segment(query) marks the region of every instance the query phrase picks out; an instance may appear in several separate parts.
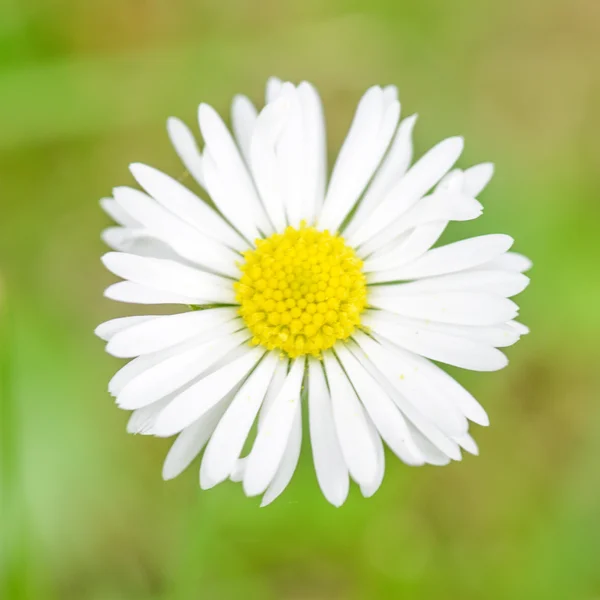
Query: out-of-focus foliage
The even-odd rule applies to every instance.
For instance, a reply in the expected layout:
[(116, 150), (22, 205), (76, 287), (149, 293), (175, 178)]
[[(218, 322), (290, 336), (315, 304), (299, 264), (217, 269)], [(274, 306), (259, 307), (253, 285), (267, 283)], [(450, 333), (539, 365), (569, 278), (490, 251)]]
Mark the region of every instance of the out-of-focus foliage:
[[(2, 481), (1, 584), (5, 600), (349, 599), (384, 598), (487, 600), (592, 600), (600, 597), (600, 368), (599, 198), (600, 4), (596, 0), (416, 1), (144, 0), (3, 0), (0, 6), (0, 415)], [(260, 102), (267, 75), (317, 83), (326, 106), (332, 153), (340, 143), (360, 94), (372, 83), (398, 84), (405, 115), (418, 111), (417, 151), (458, 132), (468, 140), (461, 166), (492, 159), (498, 167), (492, 185), (480, 196), (487, 210), (480, 220), (452, 228), (451, 236), (504, 231), (516, 237), (515, 249), (533, 257), (532, 285), (518, 300), (532, 333), (508, 352), (512, 364), (499, 374), (457, 374), (489, 410), (493, 426), (474, 431), (482, 454), (444, 468), (409, 469), (390, 455), (384, 485), (374, 498), (364, 501), (355, 489), (342, 509), (331, 508), (319, 494), (306, 442), (296, 477), (285, 494), (266, 510), (244, 497), (240, 485), (226, 484), (202, 493), (197, 485), (197, 464), (176, 481), (163, 484), (159, 472), (169, 441), (125, 435), (126, 414), (114, 407), (105, 385), (120, 362), (104, 354), (92, 331), (97, 322), (134, 310), (102, 299), (102, 289), (113, 279), (101, 268), (99, 231), (109, 223), (96, 202), (116, 185), (133, 183), (126, 164), (142, 160), (177, 175), (182, 169), (167, 141), (163, 123), (171, 113), (193, 123), (198, 102), (207, 101), (226, 113), (232, 94), (244, 91)]]

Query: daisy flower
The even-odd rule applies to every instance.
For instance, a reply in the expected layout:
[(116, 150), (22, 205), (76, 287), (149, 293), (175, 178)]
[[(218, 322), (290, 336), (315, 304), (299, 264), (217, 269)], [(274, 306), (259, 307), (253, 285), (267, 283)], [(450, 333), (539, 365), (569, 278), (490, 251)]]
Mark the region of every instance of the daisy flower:
[(308, 429), (318, 484), (327, 500), (338, 507), (346, 500), (352, 478), (366, 497), (378, 490), (384, 475), (384, 444), (407, 465), (443, 465), (461, 458), (461, 449), (476, 455), (478, 448), (468, 432), (469, 421), (487, 426), (488, 416), (472, 395), (435, 363), (443, 363), (477, 371), (496, 371), (508, 363), (500, 348), (514, 344), (528, 329), (514, 320), (519, 310), (511, 298), (527, 286), (528, 259), (509, 250), (514, 240), (503, 234), (485, 235), (433, 248), (449, 222), (476, 219), (483, 210), (476, 198), (493, 175), (489, 162), (463, 170), (453, 168), (463, 149), (462, 137), (444, 139), (412, 164), (415, 114), (401, 120), (396, 87), (371, 87), (361, 100), (328, 180), (325, 121), (319, 95), (310, 83), (293, 84), (272, 78), (267, 85), (265, 107), (259, 112), (247, 97), (235, 96), (231, 112), (233, 135), (214, 109), (202, 103), (197, 114), (204, 145), (201, 151), (191, 130), (178, 119), (168, 119), (168, 136), (187, 171), (202, 189), (199, 196), (170, 176), (143, 164), (131, 164), (131, 171), (142, 190), (118, 186), (101, 206), (119, 225), (105, 230), (103, 240), (116, 251), (103, 255), (104, 266), (124, 280), (109, 286), (104, 295), (114, 300), (147, 305), (182, 305), (177, 314), (122, 317), (102, 324), (96, 330), (113, 356), (132, 359), (110, 380), (109, 389), (119, 407), (133, 412), (127, 427), (130, 432), (164, 437), (177, 435), (164, 464), (163, 477), (169, 480), (183, 471), (201, 451), (200, 484), (204, 490), (228, 479), (241, 482), (248, 497), (262, 494), (262, 506), (271, 502), (286, 488), (297, 466), (304, 429)]

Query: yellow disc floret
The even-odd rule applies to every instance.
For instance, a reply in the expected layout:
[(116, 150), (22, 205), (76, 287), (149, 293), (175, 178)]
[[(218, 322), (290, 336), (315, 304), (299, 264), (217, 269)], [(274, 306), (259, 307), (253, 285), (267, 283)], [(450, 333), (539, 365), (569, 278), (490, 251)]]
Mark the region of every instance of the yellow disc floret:
[(271, 349), (280, 349), (293, 358), (307, 354), (317, 356), (340, 340), (347, 339), (360, 324), (360, 316), (366, 304), (366, 281), (362, 269), (362, 262), (340, 236), (302, 225), (299, 229), (288, 227), (283, 234), (275, 234), (265, 239), (256, 239), (256, 249), (244, 253), (245, 262), (241, 265), (242, 277), (235, 284), (236, 296), (240, 306), (239, 312), (253, 335), (252, 343)]

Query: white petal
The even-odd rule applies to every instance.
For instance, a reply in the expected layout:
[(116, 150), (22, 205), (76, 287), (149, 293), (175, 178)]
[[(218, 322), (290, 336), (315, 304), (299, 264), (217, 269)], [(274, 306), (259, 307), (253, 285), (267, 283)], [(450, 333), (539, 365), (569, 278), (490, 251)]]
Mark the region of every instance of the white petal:
[(209, 332), (194, 339), (195, 345), (185, 351), (179, 352), (140, 374), (128, 382), (118, 394), (117, 403), (120, 407), (129, 410), (138, 408), (151, 403), (181, 388), (209, 369), (216, 363), (227, 357), (247, 339), (248, 335), (246, 331), (241, 331), (234, 335), (233, 330), (240, 326), (230, 322), (217, 327), (217, 331)]
[(225, 480), (230, 476), (241, 453), (244, 445), (272, 379), (279, 360), (276, 352), (270, 352), (260, 363), (244, 383), (217, 426), (205, 452), (200, 471), (200, 484), (203, 489), (207, 488), (206, 482), (210, 482), (211, 486)]
[(262, 499), (260, 506), (264, 507), (272, 502), (285, 490), (291, 479), (297, 466), (301, 448), (302, 436), (302, 417), (300, 404), (298, 403), (295, 414), (292, 427), (287, 445), (277, 472), (268, 487)]
[(449, 291), (472, 291), (483, 292), (504, 297), (511, 297), (518, 294), (526, 288), (530, 279), (521, 273), (508, 271), (477, 269), (429, 278), (425, 278), (408, 283), (376, 286), (372, 288), (378, 295), (388, 297), (395, 297), (420, 293), (433, 293)]
[(131, 434), (148, 435), (152, 435), (154, 425), (159, 414), (172, 399), (173, 397), (169, 396), (161, 400), (152, 404), (133, 411), (127, 425), (127, 432)]
[[(209, 154), (211, 161), (211, 168), (209, 172), (209, 163), (205, 164), (205, 180), (214, 202), (227, 219), (250, 241), (260, 237), (260, 231), (270, 234), (272, 230), (261, 203), (256, 193), (253, 182), (229, 131), (220, 117), (213, 108), (205, 104), (201, 104), (198, 113), (199, 125), (206, 143), (205, 152), (205, 162)], [(222, 192), (213, 193), (213, 181), (218, 181), (218, 187)]]
[(126, 330), (116, 333), (107, 346), (106, 351), (116, 357), (131, 357), (164, 349), (211, 330), (215, 327), (236, 318), (237, 314), (235, 308), (224, 307), (197, 311), (191, 311), (172, 315), (160, 316), (149, 321), (146, 319), (140, 322), (131, 324)]
[(179, 304), (192, 305), (198, 302), (195, 298), (169, 292), (165, 292), (142, 285), (128, 281), (124, 281), (112, 285), (107, 288), (104, 293), (105, 297), (117, 301), (142, 304)]
[(295, 227), (299, 227), (301, 219), (305, 217), (302, 205), (308, 202), (305, 191), (306, 178), (305, 173), (306, 169), (304, 152), (305, 136), (301, 101), (296, 89), (291, 83), (284, 83), (282, 88), (281, 97), (287, 102), (288, 110), (288, 117), (281, 132), (277, 147), (277, 163), (280, 175), (281, 192), (284, 202), (288, 223)]
[(319, 223), (320, 227), (333, 231), (338, 230), (345, 218), (356, 203), (383, 158), (397, 127), (400, 111), (400, 103), (394, 100), (386, 106), (383, 92), (379, 87), (373, 87), (364, 95), (359, 104), (352, 124), (334, 167)]
[(525, 335), (529, 333), (530, 331), (528, 327), (518, 322), (514, 321), (510, 321), (507, 325), (514, 329), (515, 330), (521, 335)]
[(373, 378), (350, 351), (341, 344), (336, 349), (339, 358), (359, 397), (379, 433), (390, 448), (400, 459), (409, 464), (422, 464), (422, 460), (408, 430), (405, 419), (393, 401), (379, 384)]
[(325, 497), (330, 503), (337, 507), (341, 506), (346, 500), (349, 490), (349, 481), (348, 472), (340, 446), (335, 427), (330, 396), (320, 360), (309, 358), (308, 394), (310, 435), (313, 459), (318, 482)]
[(113, 376), (108, 385), (108, 389), (111, 395), (117, 396), (128, 383), (145, 371), (151, 368), (165, 360), (175, 355), (186, 351), (194, 346), (194, 341), (191, 340), (170, 348), (136, 358), (132, 360), (125, 365)]
[(258, 425), (258, 430), (263, 426), (265, 419), (273, 404), (280, 392), (286, 380), (290, 366), (290, 362), (287, 360), (282, 360), (278, 362), (272, 381), (267, 391), (259, 412)]
[[(460, 460), (460, 452), (457, 444), (440, 430), (435, 424), (428, 419), (394, 387), (397, 378), (392, 374), (388, 376), (384, 375), (381, 363), (375, 367), (374, 361), (378, 358), (368, 356), (362, 348), (351, 346), (350, 349), (367, 371), (382, 385), (401, 411), (407, 418), (411, 436), (416, 443), (410, 424), (411, 423), (438, 448), (449, 457)], [(355, 340), (362, 345), (368, 337), (360, 333)]]
[(322, 102), (316, 89), (309, 82), (302, 82), (298, 87), (298, 93), (303, 112), (305, 133), (304, 140), (305, 179), (304, 186), (306, 197), (304, 204), (305, 210), (303, 216), (309, 224), (314, 223), (324, 201), (327, 172), (327, 158), (326, 129)]
[(482, 163), (465, 170), (464, 173), (463, 189), (465, 193), (475, 197), (485, 188), (493, 176), (494, 170), (494, 165), (491, 163)]
[(154, 319), (161, 318), (161, 315), (147, 315), (143, 316), (133, 316), (116, 318), (105, 322), (97, 326), (94, 332), (98, 337), (106, 341), (111, 340), (113, 336), (129, 328)]
[(341, 449), (347, 466), (351, 476), (360, 485), (370, 485), (376, 480), (378, 459), (377, 450), (370, 433), (365, 412), (348, 379), (333, 354), (327, 352), (324, 356), (324, 364), (331, 395), (334, 421)]
[(506, 356), (500, 351), (491, 346), (465, 338), (425, 329), (421, 330), (415, 327), (405, 327), (394, 324), (385, 328), (385, 337), (395, 344), (412, 352), (433, 360), (466, 369), (477, 371), (495, 371), (504, 368), (508, 363)]
[(462, 435), (468, 430), (468, 423), (464, 416), (453, 403), (447, 400), (439, 394), (438, 390), (433, 388), (428, 380), (421, 375), (418, 364), (413, 360), (412, 354), (382, 341), (382, 336), (376, 335), (380, 344), (364, 335), (359, 343), (363, 349), (388, 378), (399, 393), (430, 421), (436, 425), (441, 431), (450, 437)]
[(285, 207), (282, 191), (281, 175), (278, 164), (275, 148), (288, 115), (288, 103), (284, 97), (268, 105), (263, 109), (258, 117), (251, 142), (250, 151), (250, 164), (253, 176), (267, 213), (277, 231), (283, 231), (287, 224), (286, 220)]
[(264, 351), (258, 347), (245, 352), (220, 368), (202, 378), (176, 397), (165, 409), (160, 415), (155, 426), (155, 435), (168, 436), (182, 430), (209, 410), (231, 391), (252, 369), (257, 363)]
[(381, 485), (385, 472), (385, 458), (383, 445), (380, 437), (374, 425), (367, 415), (367, 421), (371, 438), (376, 449), (377, 457), (377, 467), (375, 479), (369, 484), (364, 484), (360, 486), (363, 497), (368, 498), (374, 495)]
[(194, 136), (188, 127), (179, 119), (171, 116), (167, 121), (167, 131), (171, 142), (179, 158), (187, 170), (201, 187), (205, 187), (203, 174), (202, 157)]
[(119, 206), (117, 202), (112, 198), (104, 198), (100, 200), (101, 208), (117, 223), (122, 226), (130, 228), (139, 228), (140, 224), (135, 219)]
[(131, 254), (110, 252), (101, 257), (104, 265), (117, 276), (157, 290), (189, 297), (195, 299), (195, 304), (206, 303), (235, 303), (235, 295), (232, 282), (219, 276), (204, 272), (171, 260), (142, 257)]
[(118, 251), (144, 256), (158, 258), (166, 258), (174, 260), (180, 260), (181, 256), (169, 245), (158, 239), (152, 237), (150, 233), (143, 229), (134, 229), (115, 227), (104, 230), (101, 234), (101, 239), (111, 248)]
[(465, 450), (471, 454), (475, 455), (479, 455), (479, 450), (477, 445), (475, 441), (469, 434), (465, 434), (465, 435), (455, 438), (455, 441)]
[(425, 197), (416, 203), (402, 215), (376, 236), (361, 246), (360, 251), (361, 255), (369, 255), (383, 247), (389, 242), (394, 240), (408, 230), (428, 224), (443, 221), (465, 221), (475, 219), (481, 215), (483, 209), (480, 203), (473, 198), (456, 192), (450, 192), (441, 190)]
[(233, 277), (241, 275), (235, 263), (240, 260), (240, 255), (228, 247), (201, 233), (196, 229), (175, 216), (144, 193), (134, 189), (125, 187), (119, 187), (114, 189), (115, 200), (141, 223), (145, 232), (157, 238), (170, 246), (182, 257), (214, 271), (218, 271)]
[(246, 163), (249, 164), (250, 160), (250, 145), (257, 116), (257, 110), (249, 98), (243, 95), (236, 95), (233, 100), (231, 109), (232, 125), (234, 134)]
[(453, 165), (461, 154), (463, 147), (463, 139), (459, 137), (446, 139), (435, 146), (413, 165), (406, 174), (390, 191), (382, 201), (365, 220), (363, 225), (347, 240), (352, 246), (356, 247), (367, 241), (384, 229), (410, 207), (431, 188), (435, 185), (438, 181)]
[(533, 265), (532, 261), (528, 258), (518, 253), (512, 252), (507, 252), (476, 268), (481, 269), (498, 269), (517, 272), (527, 272)]
[(163, 466), (162, 475), (164, 480), (169, 480), (175, 478), (186, 469), (200, 452), (207, 442), (227, 406), (227, 402), (223, 401), (218, 404), (204, 414), (194, 423), (181, 432), (171, 447), (168, 453)]
[(133, 229), (122, 227), (109, 227), (101, 232), (101, 238), (104, 243), (112, 249), (119, 251), (129, 251), (138, 239), (147, 235), (142, 229)]
[[(439, 221), (420, 226), (411, 231), (404, 234), (397, 239), (390, 242), (365, 260), (363, 268), (365, 272), (372, 272), (385, 270), (391, 268), (397, 268), (409, 263), (420, 257), (435, 244), (442, 234), (448, 223), (447, 221)], [(358, 256), (365, 256), (360, 251)]]
[(271, 77), (267, 80), (265, 97), (266, 103), (270, 103), (277, 99), (281, 92), (282, 86), (282, 82), (279, 78), (275, 77)]
[(140, 163), (130, 164), (130, 170), (137, 181), (155, 200), (182, 220), (192, 226), (205, 235), (238, 250), (245, 250), (248, 246), (247, 242), (242, 239), (220, 215), (201, 199), (179, 182), (154, 168)]
[(412, 132), (417, 118), (416, 114), (401, 121), (389, 150), (363, 197), (350, 223), (345, 231), (345, 235), (350, 236), (355, 233), (364, 220), (381, 201), (397, 182), (404, 176), (411, 162), (413, 153)]
[(404, 317), (391, 312), (378, 310), (365, 312), (361, 318), (363, 324), (384, 332), (390, 324), (411, 328), (417, 331), (428, 330), (466, 338), (473, 341), (496, 347), (504, 347), (511, 346), (519, 340), (521, 334), (507, 323), (487, 327), (447, 324), (433, 321), (416, 319), (408, 317)]
[(302, 379), (304, 374), (304, 360), (295, 360), (280, 392), (266, 416), (263, 425), (259, 430), (256, 439), (249, 455), (244, 474), (243, 486), (246, 495), (251, 496), (257, 495), (265, 491), (275, 475), (280, 464), (287, 445), (300, 400)]
[(380, 294), (376, 288), (369, 294), (369, 302), (371, 306), (386, 310), (403, 316), (454, 324), (471, 325), (496, 325), (512, 319), (518, 314), (518, 308), (514, 302), (500, 296), (478, 292), (464, 292), (454, 291), (431, 293), (420, 293), (392, 296)]
[(385, 271), (379, 271), (370, 275), (369, 279), (370, 283), (411, 279), (429, 277), (461, 271), (481, 265), (506, 252), (513, 242), (512, 237), (502, 234), (489, 234), (463, 240), (430, 250), (412, 262), (396, 268), (390, 268), (391, 264)]
[[(437, 466), (444, 466), (450, 463), (450, 457), (441, 450), (425, 435), (415, 427), (409, 424), (413, 438), (419, 449), (420, 454), (424, 457), (427, 463)], [(460, 456), (454, 460), (461, 460)]]

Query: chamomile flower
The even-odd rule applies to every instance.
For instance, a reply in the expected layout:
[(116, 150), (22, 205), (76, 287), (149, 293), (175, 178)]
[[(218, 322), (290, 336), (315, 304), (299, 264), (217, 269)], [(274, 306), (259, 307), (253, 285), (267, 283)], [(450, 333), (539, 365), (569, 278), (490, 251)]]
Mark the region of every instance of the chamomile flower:
[(442, 465), (461, 458), (461, 449), (477, 454), (477, 446), (468, 431), (470, 421), (486, 426), (489, 419), (477, 400), (433, 361), (477, 371), (495, 371), (508, 364), (500, 348), (514, 344), (527, 329), (515, 321), (519, 308), (510, 298), (527, 287), (527, 258), (509, 251), (514, 241), (505, 234), (485, 235), (433, 248), (450, 221), (472, 220), (483, 212), (476, 198), (492, 176), (493, 166), (487, 162), (464, 170), (453, 168), (464, 147), (460, 136), (443, 140), (413, 163), (412, 133), (417, 115), (401, 119), (396, 87), (371, 87), (362, 97), (329, 179), (327, 175), (325, 122), (321, 102), (314, 86), (269, 80), (265, 106), (259, 113), (247, 97), (237, 96), (232, 103), (232, 134), (213, 108), (201, 103), (198, 114), (204, 146), (200, 151), (192, 131), (178, 119), (168, 119), (168, 134), (185, 168), (203, 190), (197, 195), (177, 180), (141, 163), (130, 168), (142, 190), (120, 186), (100, 204), (119, 225), (104, 231), (103, 240), (115, 250), (102, 257), (107, 268), (123, 280), (105, 290), (110, 299), (147, 305), (181, 305), (177, 314), (122, 317), (99, 325), (97, 332), (113, 356), (132, 359), (110, 380), (109, 389), (119, 407), (133, 412), (128, 427), (129, 432), (176, 437), (162, 469), (165, 480), (177, 476), (203, 450), (199, 484), (206, 489), (228, 479), (241, 482), (247, 496), (261, 495), (265, 506), (287, 487), (299, 459), (303, 428), (308, 430), (317, 479), (327, 500), (338, 507), (345, 501), (353, 479), (366, 497), (378, 490), (384, 475), (384, 444), (405, 463)]

